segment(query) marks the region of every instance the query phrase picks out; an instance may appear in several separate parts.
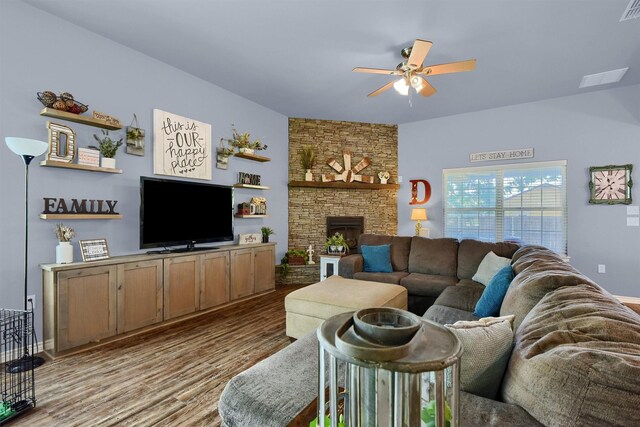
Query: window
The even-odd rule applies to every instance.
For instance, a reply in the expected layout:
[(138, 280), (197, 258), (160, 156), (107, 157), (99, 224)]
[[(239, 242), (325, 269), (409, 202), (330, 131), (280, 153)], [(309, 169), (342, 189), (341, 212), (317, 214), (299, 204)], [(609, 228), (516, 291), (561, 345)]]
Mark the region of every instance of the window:
[(471, 238), (484, 241), (513, 241), (544, 246), (560, 254), (567, 254), (566, 161), (546, 162), (443, 170), (444, 196), (445, 236), (460, 239)]

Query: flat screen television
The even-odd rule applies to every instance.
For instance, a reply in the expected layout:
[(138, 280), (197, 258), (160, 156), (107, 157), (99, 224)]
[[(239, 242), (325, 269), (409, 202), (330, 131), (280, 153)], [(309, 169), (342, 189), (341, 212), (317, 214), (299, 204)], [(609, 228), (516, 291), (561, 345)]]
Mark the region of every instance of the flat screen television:
[(233, 187), (176, 180), (152, 178), (142, 176), (140, 180), (140, 248), (164, 247), (186, 245), (188, 247), (172, 251), (185, 251), (207, 248), (195, 248), (194, 244), (203, 243), (233, 241)]

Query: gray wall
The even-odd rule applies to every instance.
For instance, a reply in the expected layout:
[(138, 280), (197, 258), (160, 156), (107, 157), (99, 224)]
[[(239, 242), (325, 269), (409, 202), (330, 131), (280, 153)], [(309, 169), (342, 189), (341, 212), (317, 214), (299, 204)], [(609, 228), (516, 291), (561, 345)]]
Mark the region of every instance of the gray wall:
[[(410, 221), (410, 179), (423, 178), (430, 182), (433, 192), (427, 207), (431, 237), (443, 237), (442, 168), (450, 168), (492, 165), (500, 162), (469, 163), (469, 153), (476, 152), (535, 147), (535, 158), (526, 161), (545, 161), (566, 159), (568, 163), (568, 253), (574, 266), (613, 294), (640, 296), (640, 227), (626, 227), (626, 205), (588, 205), (589, 166), (632, 163), (635, 167), (631, 177), (640, 184), (640, 85), (628, 87), (601, 91), (412, 123), (399, 126), (399, 169), (404, 180), (399, 193), (399, 235), (410, 235), (414, 233), (414, 223)], [(640, 193), (637, 185), (632, 191), (635, 206), (640, 204)], [(597, 274), (597, 264), (606, 264), (606, 274)]]
[[(283, 116), (199, 79), (20, 2), (2, 0), (0, 7), (0, 181), (0, 224), (3, 243), (0, 247), (0, 308), (21, 308), (23, 304), (23, 162), (5, 146), (4, 136), (19, 136), (47, 141), (46, 118), (38, 115), (42, 106), (36, 98), (36, 91), (70, 92), (93, 109), (118, 117), (125, 124), (129, 124), (135, 111), (141, 127), (147, 130), (146, 156), (140, 157), (126, 154), (122, 148), (115, 158), (125, 174), (118, 175), (40, 167), (35, 159), (30, 168), (30, 210), (29, 293), (37, 294), (37, 327), (41, 338), (41, 277), (38, 264), (55, 262), (55, 221), (39, 220), (43, 197), (116, 199), (124, 220), (61, 221), (76, 229), (74, 260), (81, 260), (77, 239), (107, 238), (112, 256), (139, 252), (139, 176), (153, 176), (152, 145), (152, 109), (157, 108), (212, 124), (212, 142), (216, 147), (220, 137), (230, 137), (232, 122), (240, 130), (250, 132), (270, 146), (264, 155), (273, 158), (270, 163), (259, 163), (232, 157), (228, 171), (213, 168), (212, 183), (228, 185), (235, 183), (238, 170), (261, 174), (264, 185), (272, 186), (272, 190), (262, 193), (240, 189), (235, 192), (236, 203), (257, 194), (267, 196), (271, 219), (235, 219), (235, 233), (258, 232), (262, 224), (275, 228), (278, 260), (286, 250), (287, 234), (287, 117)], [(62, 121), (76, 131), (79, 146), (86, 146), (95, 142), (91, 136), (100, 129)], [(189, 49), (178, 42), (166, 49)], [(124, 131), (114, 131), (113, 135), (124, 136)]]

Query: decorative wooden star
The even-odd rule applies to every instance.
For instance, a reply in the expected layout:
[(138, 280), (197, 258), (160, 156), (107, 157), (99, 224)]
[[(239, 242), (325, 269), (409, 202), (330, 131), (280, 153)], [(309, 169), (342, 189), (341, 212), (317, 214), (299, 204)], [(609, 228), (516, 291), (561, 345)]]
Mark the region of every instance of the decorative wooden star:
[(351, 160), (352, 152), (347, 149), (343, 149), (344, 168), (333, 158), (327, 159), (327, 164), (339, 174), (322, 174), (322, 181), (325, 182), (338, 181), (351, 182), (356, 181), (366, 183), (373, 183), (375, 177), (371, 176), (360, 175), (359, 172), (368, 167), (371, 163), (369, 157), (364, 157), (357, 165), (352, 168), (351, 165)]

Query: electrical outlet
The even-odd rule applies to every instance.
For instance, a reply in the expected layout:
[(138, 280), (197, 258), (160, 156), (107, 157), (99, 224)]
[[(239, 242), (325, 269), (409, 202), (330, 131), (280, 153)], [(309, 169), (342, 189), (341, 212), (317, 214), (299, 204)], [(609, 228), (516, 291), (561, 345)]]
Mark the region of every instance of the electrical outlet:
[(606, 266), (603, 264), (598, 264), (597, 269), (598, 273), (603, 274), (607, 273), (606, 272)]
[(27, 296), (27, 308), (30, 309), (32, 308), (35, 312), (36, 306), (36, 296), (33, 294)]

